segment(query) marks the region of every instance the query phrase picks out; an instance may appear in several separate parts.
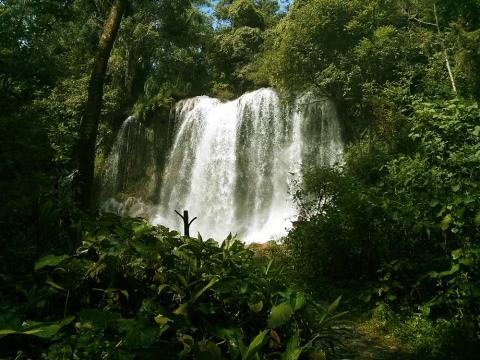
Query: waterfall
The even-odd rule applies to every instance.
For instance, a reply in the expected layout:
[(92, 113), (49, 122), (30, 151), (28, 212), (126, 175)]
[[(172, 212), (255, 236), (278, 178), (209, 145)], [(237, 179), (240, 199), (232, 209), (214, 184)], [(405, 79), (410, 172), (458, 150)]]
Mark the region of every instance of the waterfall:
[[(134, 117), (130, 116), (123, 123), (119, 130), (109, 155), (105, 162), (101, 178), (100, 200), (101, 204), (101, 210), (115, 212), (122, 215), (135, 216), (149, 216), (150, 207), (139, 198), (148, 199), (156, 187), (158, 180), (155, 155), (154, 136), (154, 131), (146, 127)], [(132, 197), (122, 198), (124, 193), (128, 193), (133, 188), (137, 189), (138, 198)]]
[[(238, 233), (241, 239), (247, 242), (262, 242), (283, 236), (297, 212), (289, 194), (289, 185), (300, 177), (302, 164), (332, 165), (341, 161), (343, 150), (341, 131), (334, 104), (329, 99), (314, 97), (311, 93), (300, 96), (292, 103), (282, 101), (273, 89), (261, 89), (245, 94), (234, 101), (224, 102), (205, 96), (183, 100), (176, 104), (174, 115), (174, 137), (167, 160), (162, 172), (162, 185), (157, 197), (157, 206), (149, 208), (148, 217), (152, 223), (165, 225), (178, 230), (182, 229), (181, 220), (173, 211), (187, 209), (192, 216), (199, 217), (191, 226), (190, 234), (194, 235), (198, 232), (204, 237), (212, 237), (221, 241), (229, 232)], [(121, 208), (123, 213), (129, 213), (118, 203), (117, 209)], [(124, 136), (120, 130), (119, 137)]]
[(289, 182), (300, 175), (301, 164), (306, 160), (324, 165), (332, 165), (341, 160), (343, 148), (339, 125), (334, 105), (327, 99), (317, 99), (310, 95), (298, 97), (293, 107), (283, 103), (276, 92), (270, 89), (261, 89), (244, 95), (236, 100), (224, 103), (205, 96), (185, 100), (178, 103), (175, 110), (176, 131), (174, 143), (163, 176), (164, 182), (159, 199), (160, 207), (154, 222), (164, 223), (180, 230), (180, 219), (172, 211), (187, 209), (199, 219), (192, 226), (192, 235), (197, 231), (206, 236), (222, 239), (230, 232), (238, 232), (246, 242), (254, 241), (263, 242), (270, 238), (282, 235), (296, 211), (288, 191)]

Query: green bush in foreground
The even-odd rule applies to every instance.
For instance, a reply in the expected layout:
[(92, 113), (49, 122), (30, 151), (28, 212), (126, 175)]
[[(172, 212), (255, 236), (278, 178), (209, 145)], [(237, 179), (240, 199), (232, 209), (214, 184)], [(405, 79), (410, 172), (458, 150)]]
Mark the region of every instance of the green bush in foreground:
[(478, 335), (475, 328), (471, 323), (467, 323), (457, 319), (451, 320), (441, 319), (433, 320), (421, 313), (400, 314), (392, 311), (388, 305), (381, 303), (373, 311), (372, 317), (367, 326), (376, 328), (376, 331), (385, 331), (402, 341), (402, 342), (412, 354), (412, 358), (421, 359), (477, 359), (479, 347)]
[[(480, 108), (477, 102), (458, 98), (451, 100), (425, 99), (413, 102), (409, 116), (399, 119), (397, 139), (391, 145), (377, 135), (366, 137), (360, 143), (349, 146), (342, 169), (314, 168), (305, 172), (302, 186), (295, 195), (302, 217), (286, 238), (285, 243), (295, 267), (313, 287), (321, 280), (355, 282), (369, 288), (359, 297), (366, 303), (389, 303), (396, 312), (406, 309), (420, 312), (425, 320), (424, 324), (430, 324), (437, 353), (434, 358), (452, 358), (452, 353), (460, 353), (473, 344), (480, 344), (480, 185)], [(421, 344), (428, 344), (427, 332), (424, 327), (412, 327), (410, 333), (418, 337)], [(465, 334), (456, 338), (465, 342), (451, 340), (455, 333)]]
[(171, 358), (220, 359), (262, 359), (266, 356), (294, 360), (308, 353), (324, 357), (323, 349), (331, 340), (330, 325), (343, 314), (335, 312), (339, 298), (326, 309), (322, 309), (304, 294), (286, 286), (281, 269), (267, 259), (256, 255), (231, 235), (220, 246), (212, 239), (207, 240), (186, 238), (163, 227), (154, 227), (139, 219), (124, 219), (109, 215), (86, 223), (82, 244), (73, 255), (45, 255), (34, 264), (34, 272), (14, 281), (4, 275), (5, 294), (0, 303), (0, 355), (7, 358), (80, 359), (167, 359)]

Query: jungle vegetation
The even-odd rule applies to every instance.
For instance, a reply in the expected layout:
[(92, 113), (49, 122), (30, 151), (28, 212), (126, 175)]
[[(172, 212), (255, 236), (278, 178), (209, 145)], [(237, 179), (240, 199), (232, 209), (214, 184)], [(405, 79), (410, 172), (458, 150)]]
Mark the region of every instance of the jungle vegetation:
[[(279, 2), (271, 0), (223, 0), (217, 1), (167, 0), (0, 0), (0, 358), (12, 359), (134, 359), (165, 358), (206, 359), (268, 359), (335, 358), (341, 337), (337, 333), (345, 311), (368, 313), (407, 345), (410, 356), (422, 359), (474, 359), (480, 348), (480, 0), (300, 0)], [(272, 86), (289, 95), (308, 90), (333, 98), (338, 106), (348, 144), (343, 165), (333, 168), (306, 167), (304, 180), (292, 194), (303, 216), (286, 237), (265, 251), (252, 250), (233, 235), (221, 242), (185, 237), (161, 226), (154, 227), (142, 220), (99, 214), (95, 208), (95, 177), (123, 120), (132, 113), (143, 119), (165, 119), (175, 101), (204, 93), (226, 100), (262, 86)]]

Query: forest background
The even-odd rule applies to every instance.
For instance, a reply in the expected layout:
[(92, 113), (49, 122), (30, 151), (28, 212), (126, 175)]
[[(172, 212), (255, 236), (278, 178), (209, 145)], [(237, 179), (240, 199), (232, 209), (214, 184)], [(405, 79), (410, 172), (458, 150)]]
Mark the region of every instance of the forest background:
[[(104, 0), (0, 0), (0, 292), (0, 355), (58, 357), (60, 353), (89, 359), (101, 354), (131, 358), (160, 346), (163, 335), (177, 339), (171, 354), (225, 353), (231, 358), (295, 352), (331, 351), (295, 313), (301, 309), (298, 290), (319, 301), (327, 294), (343, 293), (347, 308), (369, 310), (405, 343), (410, 353), (421, 358), (472, 358), (479, 347), (480, 321), (480, 107), (480, 0), (300, 0), (282, 4), (269, 0), (222, 0), (212, 5), (202, 1)], [(99, 172), (123, 120), (132, 114), (144, 122), (165, 122), (175, 101), (205, 93), (227, 101), (258, 87), (271, 86), (289, 95), (308, 90), (331, 97), (337, 105), (348, 144), (343, 165), (336, 168), (307, 168), (302, 184), (293, 195), (304, 217), (282, 242), (269, 250), (285, 270), (285, 284), (269, 283), (273, 288), (289, 287), (289, 295), (254, 294), (246, 290), (245, 315), (253, 325), (261, 315), (267, 327), (240, 329), (248, 345), (238, 345), (238, 353), (204, 334), (221, 339), (234, 337), (198, 325), (193, 304), (202, 296), (210, 296), (203, 304), (214, 304), (219, 323), (248, 321), (227, 317), (235, 313), (220, 300), (226, 290), (216, 284), (219, 273), (244, 262), (244, 278), (258, 266), (256, 255), (236, 242), (240, 255), (232, 253), (227, 241), (221, 248), (207, 242), (203, 246), (136, 220), (105, 217), (85, 209), (95, 195), (77, 189), (74, 180), (82, 161), (82, 120), (86, 115), (99, 45), (99, 39), (114, 5), (124, 6), (101, 86), (98, 130), (94, 131), (91, 173)], [(193, 271), (181, 256), (175, 251), (183, 240), (201, 262), (202, 251), (240, 257), (209, 267), (211, 274), (191, 281), (176, 278), (178, 293), (165, 319), (158, 317), (162, 310), (144, 301), (163, 296), (140, 289), (154, 286), (159, 260), (130, 242), (150, 240), (162, 238), (165, 271)], [(120, 273), (131, 274), (131, 289), (117, 287)], [(189, 289), (191, 314), (179, 308), (188, 297), (183, 286)], [(90, 324), (99, 315), (85, 312), (86, 307), (106, 316), (102, 323)], [(131, 338), (141, 324), (146, 325), (143, 339)], [(105, 238), (121, 242), (120, 248), (104, 247)], [(124, 321), (116, 334), (111, 328), (120, 315)], [(271, 317), (279, 311), (286, 320), (274, 322)], [(241, 278), (253, 288), (258, 279)], [(32, 327), (24, 327), (27, 319), (38, 322)], [(98, 341), (89, 346), (89, 335)], [(77, 299), (72, 294), (89, 294)]]

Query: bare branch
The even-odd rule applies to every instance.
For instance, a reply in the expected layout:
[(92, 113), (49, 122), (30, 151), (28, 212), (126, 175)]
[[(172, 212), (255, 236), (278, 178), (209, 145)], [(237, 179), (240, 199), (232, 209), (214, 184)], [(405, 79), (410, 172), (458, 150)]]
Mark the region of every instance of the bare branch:
[(451, 83), (452, 87), (454, 93), (457, 94), (457, 91), (455, 82), (450, 64), (446, 47), (440, 28), (439, 23), (436, 6), (435, 2), (433, 5), (434, 9), (435, 22), (438, 34), (441, 40), (447, 69)]
[(409, 20), (413, 20), (419, 23), (420, 23), (425, 25), (434, 26), (435, 28), (436, 24), (424, 21), (417, 18), (416, 15), (412, 15), (414, 16), (409, 16), (408, 18)]

